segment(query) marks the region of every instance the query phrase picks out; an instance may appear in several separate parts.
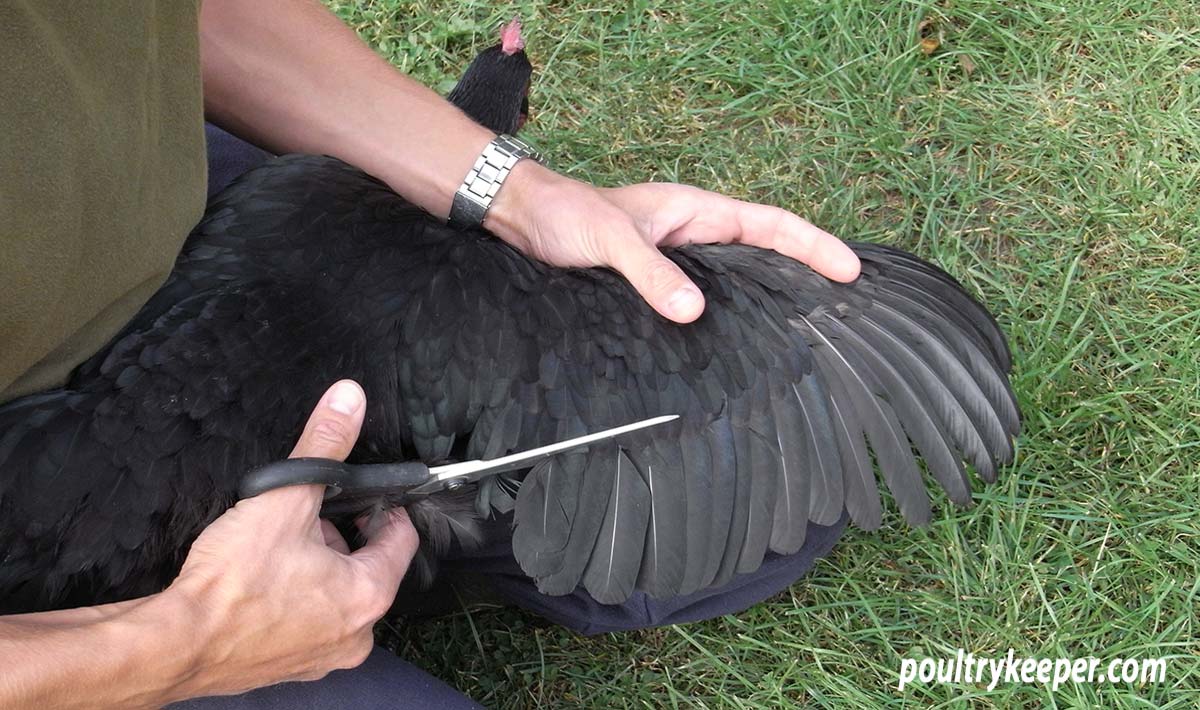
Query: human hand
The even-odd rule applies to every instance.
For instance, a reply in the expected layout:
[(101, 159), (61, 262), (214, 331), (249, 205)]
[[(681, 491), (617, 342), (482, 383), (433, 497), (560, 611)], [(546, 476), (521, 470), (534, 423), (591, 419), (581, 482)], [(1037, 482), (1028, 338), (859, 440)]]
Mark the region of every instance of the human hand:
[(485, 224), (494, 234), (530, 256), (550, 264), (566, 267), (610, 266), (622, 274), (652, 307), (665, 317), (684, 324), (700, 317), (704, 307), (704, 296), (685, 274), (659, 251), (659, 247), (702, 243), (743, 244), (770, 249), (805, 263), (830, 279), (849, 282), (859, 275), (859, 259), (844, 242), (784, 209), (741, 201), (685, 185), (653, 182), (604, 190), (562, 177), (528, 160), (518, 163), (490, 209)]
[[(235, 693), (282, 681), (318, 679), (334, 669), (354, 667), (364, 660), (373, 646), (372, 626), (389, 608), (417, 546), (417, 536), (404, 510), (397, 508), (364, 547), (351, 554), (345, 541), (330, 522), (318, 518), (324, 490), (320, 485), (283, 487), (239, 502), (210, 525), (195, 541), (176, 581), (163, 593), (185, 597), (200, 622), (199, 657), (194, 675), (198, 686), (186, 688), (190, 696)], [(316, 407), (290, 457), (346, 458), (357, 439), (365, 411), (365, 395), (357, 384), (346, 379), (329, 388)]]

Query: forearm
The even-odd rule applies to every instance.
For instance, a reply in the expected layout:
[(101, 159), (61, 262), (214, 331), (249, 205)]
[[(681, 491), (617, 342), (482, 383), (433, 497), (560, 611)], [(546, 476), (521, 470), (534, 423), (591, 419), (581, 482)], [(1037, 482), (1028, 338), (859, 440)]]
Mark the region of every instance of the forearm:
[(0, 617), (0, 708), (156, 707), (187, 696), (193, 665), (194, 646), (185, 611), (175, 599), (163, 595), (80, 609)]
[(204, 0), (201, 15), (201, 46), (206, 114), (216, 123), (275, 152), (301, 152), (334, 155), (373, 174), (434, 215), (447, 216), (455, 190), (492, 134), (432, 91), (398, 72), (356, 37), (355, 33), (315, 0)]

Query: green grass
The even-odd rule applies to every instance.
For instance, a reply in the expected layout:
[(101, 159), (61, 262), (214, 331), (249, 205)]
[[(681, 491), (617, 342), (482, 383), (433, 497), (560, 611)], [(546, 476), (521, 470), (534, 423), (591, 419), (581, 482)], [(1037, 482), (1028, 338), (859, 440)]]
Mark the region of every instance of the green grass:
[[(1026, 417), (1016, 464), (967, 511), (941, 505), (930, 527), (910, 530), (893, 509), (878, 534), (850, 531), (833, 554), (789, 592), (736, 616), (694, 625), (585, 639), (511, 610), (475, 611), (402, 628), (394, 640), (401, 654), (491, 707), (700, 707), (857, 706), (1044, 707), (1196, 707), (1200, 699), (1200, 346), (1200, 10), (1192, 0), (761, 2), (728, 1), (512, 4), (338, 0), (337, 11), (398, 67), (444, 91), (478, 49), (493, 42), (496, 23), (518, 11), (526, 22), (529, 54), (537, 67), (528, 135), (566, 172), (602, 184), (674, 179), (795, 210), (843, 237), (894, 243), (944, 266), (988, 304), (1009, 334), (1015, 355), (1014, 385)], [(1160, 685), (1065, 686), (1056, 693), (1037, 685), (896, 687), (901, 657), (950, 654), (960, 646), (981, 655), (1169, 657), (1168, 681)], [(921, 52), (921, 37), (940, 42), (931, 55)]]

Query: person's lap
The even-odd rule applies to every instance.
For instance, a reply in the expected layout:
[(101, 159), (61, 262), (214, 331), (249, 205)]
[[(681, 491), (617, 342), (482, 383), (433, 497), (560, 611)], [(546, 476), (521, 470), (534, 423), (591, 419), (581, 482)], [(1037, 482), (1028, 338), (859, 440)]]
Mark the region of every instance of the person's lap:
[(355, 708), (359, 710), (393, 707), (424, 707), (442, 710), (478, 710), (481, 706), (451, 687), (378, 645), (363, 664), (353, 669), (336, 671), (317, 681), (283, 683), (258, 689), (241, 695), (198, 698), (169, 705), (170, 710), (282, 710)]
[[(590, 598), (582, 589), (566, 596), (544, 596), (521, 571), (506, 544), (497, 544), (466, 559), (444, 563), (442, 572), (453, 577), (464, 572), (490, 596), (539, 615), (551, 621), (587, 635), (691, 622), (739, 612), (786, 589), (810, 570), (817, 560), (828, 553), (840, 537), (847, 521), (845, 516), (832, 526), (809, 525), (805, 546), (793, 555), (768, 554), (762, 566), (753, 573), (735, 576), (728, 584), (677, 598), (653, 599), (639, 592), (621, 605), (601, 605)], [(278, 684), (239, 696), (197, 699), (176, 705), (172, 708), (236, 709), (382, 707), (417, 704), (442, 708), (477, 708), (477, 704), (407, 662), (377, 647), (365, 663), (357, 669), (336, 672), (317, 682)], [(213, 126), (209, 126), (209, 199), (241, 174), (269, 158), (269, 154)]]

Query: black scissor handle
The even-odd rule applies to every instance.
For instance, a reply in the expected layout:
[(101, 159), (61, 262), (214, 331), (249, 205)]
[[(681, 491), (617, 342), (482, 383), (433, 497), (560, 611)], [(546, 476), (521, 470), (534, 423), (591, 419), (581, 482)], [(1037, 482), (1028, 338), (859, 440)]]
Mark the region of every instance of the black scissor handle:
[(317, 484), (326, 486), (325, 500), (330, 500), (345, 493), (356, 495), (399, 495), (430, 480), (429, 466), (421, 462), (408, 462), (381, 464), (351, 464), (331, 459), (311, 457), (289, 459), (272, 462), (251, 471), (242, 478), (238, 493), (241, 499), (253, 497), (270, 490), (293, 485)]

